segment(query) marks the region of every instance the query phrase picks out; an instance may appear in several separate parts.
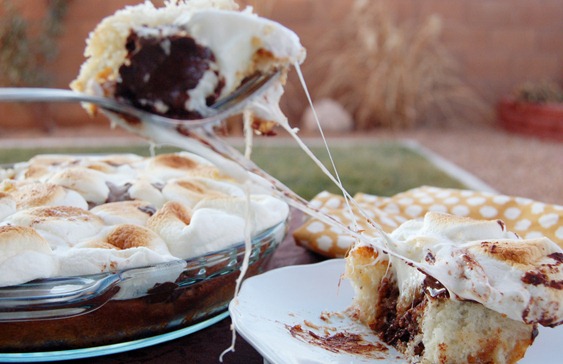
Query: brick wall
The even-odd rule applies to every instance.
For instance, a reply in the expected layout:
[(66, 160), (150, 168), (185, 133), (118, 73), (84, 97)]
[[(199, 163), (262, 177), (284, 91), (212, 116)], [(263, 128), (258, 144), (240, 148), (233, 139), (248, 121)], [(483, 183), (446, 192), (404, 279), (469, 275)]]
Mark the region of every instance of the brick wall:
[[(523, 81), (547, 79), (563, 81), (563, 0), (381, 0), (386, 2), (397, 22), (421, 22), (432, 14), (440, 16), (443, 22), (442, 40), (458, 63), (461, 77), (489, 102), (491, 106), (501, 97)], [(50, 67), (56, 77), (54, 87), (68, 87), (68, 83), (75, 77), (83, 60), (84, 41), (88, 34), (103, 17), (128, 4), (136, 4), (139, 0), (114, 0), (110, 1), (88, 0), (76, 0), (71, 3), (65, 26), (66, 31), (61, 40), (59, 57)], [(311, 47), (330, 27), (337, 27), (339, 22), (352, 4), (352, 0), (261, 0), (253, 1), (271, 17), (296, 31), (300, 36), (305, 47)], [(58, 125), (71, 126), (89, 122), (80, 107), (52, 107), (51, 112)], [(0, 118), (0, 127), (31, 127), (42, 124), (32, 117), (18, 119), (14, 117)], [(28, 16), (37, 18), (41, 16), (43, 0), (19, 0), (18, 5), (24, 7)], [(315, 63), (316, 54), (309, 54), (306, 62)], [(292, 120), (298, 120), (300, 115), (291, 115)]]
[(522, 81), (547, 78), (559, 81), (563, 80), (563, 0), (453, 0), (399, 0), (403, 5), (402, 17), (423, 17), (433, 13), (439, 14), (444, 22), (443, 40), (460, 64), (461, 73), (467, 82), (474, 86), (489, 100), (494, 100), (508, 92)]

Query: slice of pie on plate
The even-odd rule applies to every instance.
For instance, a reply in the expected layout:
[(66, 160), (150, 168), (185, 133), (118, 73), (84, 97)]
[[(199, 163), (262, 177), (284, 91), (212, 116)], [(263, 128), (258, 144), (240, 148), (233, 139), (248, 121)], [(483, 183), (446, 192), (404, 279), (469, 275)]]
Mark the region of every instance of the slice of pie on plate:
[(346, 258), (346, 274), (355, 289), (352, 311), (357, 318), (374, 330), (383, 341), (395, 347), (413, 362), (432, 363), (515, 363), (523, 357), (537, 335), (537, 325), (552, 327), (560, 325), (563, 319), (563, 254), (560, 247), (547, 238), (523, 239), (507, 231), (502, 221), (482, 221), (431, 212), (422, 220), (409, 220), (393, 232), (386, 243), (390, 252), (394, 252), (396, 256), (385, 254), (374, 245), (365, 242), (356, 244)]

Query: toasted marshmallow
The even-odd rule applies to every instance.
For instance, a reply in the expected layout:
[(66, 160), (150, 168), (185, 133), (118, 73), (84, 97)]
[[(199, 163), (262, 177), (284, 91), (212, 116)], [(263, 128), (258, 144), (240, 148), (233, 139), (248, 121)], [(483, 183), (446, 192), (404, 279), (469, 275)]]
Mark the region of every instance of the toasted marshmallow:
[(84, 209), (88, 208), (88, 204), (84, 198), (75, 191), (69, 190), (63, 187), (51, 183), (27, 182), (16, 182), (13, 187), (9, 192), (10, 196), (16, 201), (16, 205), (18, 210), (40, 206), (71, 206)]
[(151, 230), (142, 226), (130, 224), (121, 224), (109, 227), (100, 232), (97, 236), (93, 238), (76, 245), (77, 248), (95, 248), (106, 249), (123, 250), (142, 247), (164, 255), (170, 255), (165, 243)]
[(136, 267), (143, 267), (177, 259), (171, 255), (164, 241), (152, 231), (144, 227), (130, 224), (121, 224), (103, 230), (95, 237), (81, 243), (70, 249), (63, 251), (60, 255), (61, 264), (60, 275), (79, 275), (121, 270)]
[(87, 169), (99, 172), (106, 174), (115, 173), (117, 168), (117, 167), (114, 166), (107, 163), (96, 160), (89, 160), (84, 162), (81, 166), (83, 168), (87, 168)]
[(48, 278), (54, 276), (58, 270), (58, 260), (53, 254), (48, 242), (31, 228), (19, 226), (0, 226), (0, 275), (2, 278), (0, 281), (0, 286), (7, 286), (19, 284), (38, 278)]
[(163, 196), (161, 190), (164, 182), (152, 182), (147, 178), (142, 177), (132, 182), (128, 190), (129, 197), (135, 200), (147, 201), (158, 208), (162, 207), (166, 201), (165, 197)]
[[(229, 214), (241, 216), (252, 227), (251, 232), (254, 235), (287, 219), (289, 212), (289, 208), (286, 203), (273, 197), (265, 195), (251, 195), (248, 205), (246, 197), (222, 199), (206, 199), (199, 202), (194, 208), (194, 218), (199, 209), (207, 209), (221, 211)], [(239, 237), (237, 242), (241, 242), (244, 237)]]
[(249, 210), (244, 199), (238, 198), (206, 199), (197, 204), (191, 212), (177, 204), (172, 205), (168, 204), (150, 219), (147, 223), (149, 227), (160, 235), (167, 244), (171, 253), (176, 256), (183, 258), (189, 258), (225, 248), (244, 241), (246, 224), (250, 224), (252, 236), (286, 219), (289, 212), (288, 206), (279, 200), (265, 196), (252, 196)]
[(231, 183), (202, 178), (184, 178), (170, 181), (164, 187), (162, 191), (163, 196), (168, 200), (172, 200), (180, 202), (191, 208), (195, 206), (200, 201), (205, 198), (213, 199), (216, 198), (224, 198), (228, 196), (239, 197), (244, 197), (244, 192), (242, 188)]
[(97, 204), (105, 202), (108, 198), (109, 192), (109, 188), (104, 177), (104, 174), (96, 170), (80, 167), (72, 167), (59, 171), (46, 180), (48, 181), (46, 182), (58, 185), (77, 192), (87, 201)]
[(84, 245), (65, 250), (58, 253), (60, 264), (60, 268), (58, 274), (61, 276), (76, 276), (88, 274), (97, 274), (97, 273), (118, 271), (131, 268), (146, 267), (161, 263), (177, 260), (178, 258), (168, 255), (160, 253), (146, 247), (133, 247), (126, 249), (119, 250), (110, 248), (102, 244), (98, 245), (92, 244), (92, 246)]
[(452, 298), (476, 301), (488, 308), (516, 320), (528, 323), (537, 323), (547, 326), (555, 326), (561, 324), (563, 320), (563, 274), (563, 252), (558, 245), (546, 238), (538, 239), (520, 239), (516, 235), (505, 230), (504, 224), (499, 221), (481, 221), (438, 213), (428, 213), (423, 220), (410, 220), (399, 227), (391, 235), (391, 250), (415, 263), (416, 267), (396, 257), (390, 257), (395, 270), (402, 300), (409, 303), (426, 276), (422, 271), (439, 281), (450, 293)]
[(152, 204), (142, 201), (121, 201), (117, 202), (109, 203), (97, 206), (91, 209), (90, 212), (100, 217), (106, 225), (132, 224), (141, 226), (145, 226), (148, 219), (151, 216), (158, 210)]
[(147, 220), (147, 227), (154, 231), (156, 233), (167, 243), (168, 247), (172, 254), (185, 259), (187, 257), (180, 256), (176, 254), (175, 249), (171, 249), (176, 234), (181, 234), (185, 228), (185, 227), (189, 225), (191, 221), (191, 210), (182, 204), (174, 201), (169, 201), (159, 210)]
[(29, 164), (35, 165), (54, 166), (59, 166), (65, 164), (71, 163), (76, 160), (76, 156), (61, 154), (42, 154), (33, 157), (29, 160)]
[(13, 169), (15, 168), (0, 168), (0, 181), (14, 179), (16, 178), (16, 171)]
[(53, 249), (69, 247), (74, 245), (83, 239), (96, 235), (101, 230), (104, 225), (102, 219), (86, 210), (75, 207), (67, 206), (49, 206), (47, 207), (37, 207), (19, 211), (3, 220), (3, 224), (7, 224), (31, 227), (35, 229), (38, 233), (49, 241)]
[(144, 157), (134, 154), (121, 153), (119, 154), (111, 154), (98, 156), (93, 158), (95, 160), (100, 162), (105, 163), (116, 168), (123, 167), (127, 167), (141, 163), (145, 161)]
[(193, 154), (185, 152), (174, 154), (165, 154), (154, 157), (147, 163), (147, 168), (153, 172), (153, 176), (162, 180), (167, 180), (177, 178), (181, 178), (189, 176), (197, 176), (215, 178), (222, 175), (217, 168), (206, 160)]
[(1, 221), (6, 217), (16, 212), (16, 202), (9, 194), (2, 192), (0, 192), (0, 221)]
[(31, 165), (23, 171), (23, 174), (24, 178), (29, 179), (40, 180), (44, 178), (49, 176), (50, 172), (50, 168), (46, 165), (34, 164), (35, 165)]

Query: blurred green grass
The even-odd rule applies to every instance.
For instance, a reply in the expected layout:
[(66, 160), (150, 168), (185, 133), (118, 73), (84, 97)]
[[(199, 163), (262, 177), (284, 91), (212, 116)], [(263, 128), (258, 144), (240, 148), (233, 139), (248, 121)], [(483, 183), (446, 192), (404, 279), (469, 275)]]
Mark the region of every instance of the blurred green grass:
[[(428, 185), (447, 188), (466, 188), (462, 183), (441, 170), (414, 149), (404, 144), (396, 142), (376, 142), (378, 143), (342, 146), (338, 145), (330, 148), (336, 166), (344, 187), (353, 195), (357, 192), (361, 192), (383, 196), (390, 196), (403, 191), (423, 185)], [(270, 146), (260, 145), (253, 148), (252, 158), (258, 165), (304, 198), (310, 199), (323, 190), (338, 193), (338, 189), (309, 158), (298, 146)], [(13, 163), (27, 160), (36, 154), (86, 154), (109, 153), (133, 153), (149, 157), (151, 152), (149, 146), (135, 145), (136, 146), (52, 148), (17, 148), (0, 150), (0, 164)], [(332, 172), (330, 160), (324, 147), (310, 148), (323, 163)], [(163, 147), (154, 149), (157, 154), (173, 152), (179, 150), (175, 148)]]

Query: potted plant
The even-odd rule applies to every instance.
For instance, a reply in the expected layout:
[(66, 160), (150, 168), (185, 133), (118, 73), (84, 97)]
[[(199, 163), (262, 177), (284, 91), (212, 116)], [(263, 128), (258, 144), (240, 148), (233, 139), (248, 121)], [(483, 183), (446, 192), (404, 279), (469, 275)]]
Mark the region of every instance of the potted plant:
[(554, 82), (545, 81), (537, 83), (526, 83), (517, 88), (512, 95), (504, 98), (499, 102), (497, 110), (498, 121), (502, 127), (510, 131), (545, 138), (556, 140), (563, 141), (563, 89)]

